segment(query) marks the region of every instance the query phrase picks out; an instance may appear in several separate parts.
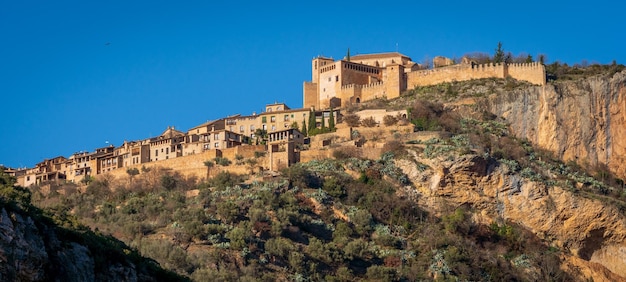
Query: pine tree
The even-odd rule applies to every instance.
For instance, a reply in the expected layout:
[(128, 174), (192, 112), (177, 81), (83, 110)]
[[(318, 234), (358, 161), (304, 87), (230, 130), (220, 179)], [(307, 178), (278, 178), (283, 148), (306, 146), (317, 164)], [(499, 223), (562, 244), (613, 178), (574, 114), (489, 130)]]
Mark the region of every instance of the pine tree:
[(498, 46), (496, 50), (494, 55), (493, 60), (495, 63), (499, 63), (504, 62), (505, 58), (505, 54), (503, 49), (502, 48), (502, 43), (500, 42), (498, 42)]
[(312, 109), (309, 114), (309, 122), (308, 131), (309, 133), (314, 129), (316, 128), (316, 122), (315, 111), (316, 110)]
[(307, 127), (306, 120), (303, 120), (301, 132), (302, 132), (304, 136), (305, 136), (309, 135), (307, 133)]
[(324, 130), (326, 126), (325, 125), (325, 118), (323, 112), (322, 113), (321, 128), (323, 130)]
[(333, 114), (334, 110), (333, 108), (330, 109), (329, 120), (329, 127), (330, 131), (334, 131), (335, 129), (334, 112)]

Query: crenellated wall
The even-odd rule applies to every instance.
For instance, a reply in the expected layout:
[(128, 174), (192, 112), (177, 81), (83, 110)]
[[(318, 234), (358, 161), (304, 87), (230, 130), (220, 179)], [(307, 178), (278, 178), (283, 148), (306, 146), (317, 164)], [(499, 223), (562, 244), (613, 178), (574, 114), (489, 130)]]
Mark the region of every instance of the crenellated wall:
[(541, 85), (545, 85), (545, 67), (539, 63), (534, 63), (518, 64), (491, 63), (487, 64), (462, 64), (449, 66), (426, 70), (415, 71), (407, 73), (407, 83), (409, 88), (420, 86), (432, 85), (445, 82), (459, 81), (463, 81), (475, 79), (492, 78), (504, 78), (508, 76), (518, 80), (528, 81), (533, 84)]
[(416, 71), (407, 73), (407, 84), (410, 89), (418, 86), (423, 86), (432, 85), (445, 82), (460, 81), (494, 77), (501, 78), (505, 78), (505, 65), (500, 63), (501, 64), (483, 64), (479, 65), (469, 64), (456, 65), (425, 70)]
[(543, 64), (536, 62), (532, 63), (507, 64), (507, 75), (518, 80), (528, 81), (533, 84), (540, 85), (546, 85), (546, 80), (545, 67)]
[[(501, 63), (476, 64), (469, 61), (455, 65), (445, 65), (453, 62), (448, 59), (441, 63), (445, 66), (424, 70), (418, 70), (414, 68), (417, 64), (409, 64), (411, 59), (402, 54), (386, 54), (360, 55), (361, 60), (349, 61), (342, 60), (334, 61), (328, 58), (317, 58), (313, 60), (313, 74), (311, 82), (305, 82), (303, 87), (304, 97), (304, 107), (308, 108), (325, 109), (333, 107), (341, 107), (349, 103), (361, 102), (384, 97), (388, 99), (398, 98), (403, 91), (420, 86), (427, 86), (447, 82), (489, 78), (504, 78), (509, 77), (539, 85), (545, 85), (545, 67), (539, 63), (509, 64)], [(380, 59), (395, 58), (402, 61), (402, 65), (392, 59), (390, 63), (380, 64)]]

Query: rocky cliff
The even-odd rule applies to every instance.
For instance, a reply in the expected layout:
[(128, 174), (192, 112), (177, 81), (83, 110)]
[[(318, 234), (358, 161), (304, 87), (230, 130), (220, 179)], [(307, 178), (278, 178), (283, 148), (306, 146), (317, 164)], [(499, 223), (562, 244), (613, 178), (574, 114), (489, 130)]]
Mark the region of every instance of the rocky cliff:
[[(442, 202), (460, 207), (464, 206), (478, 212), (474, 214), (474, 221), (486, 225), (499, 221), (513, 222), (526, 228), (548, 244), (563, 251), (562, 255), (563, 262), (560, 267), (579, 279), (592, 279), (596, 281), (626, 281), (626, 218), (618, 209), (600, 200), (587, 198), (558, 186), (548, 185), (522, 177), (517, 173), (512, 173), (507, 165), (476, 155), (463, 155), (447, 154), (434, 159), (425, 157), (415, 151), (410, 151), (417, 161), (427, 165), (432, 169), (420, 170), (409, 160), (400, 160), (396, 162), (410, 178), (421, 196), (420, 202), (436, 212), (441, 207)], [(540, 272), (530, 269), (529, 272)], [(535, 279), (542, 280), (541, 276)]]
[(149, 260), (141, 258), (134, 252), (129, 249), (120, 250), (116, 243), (122, 243), (114, 239), (98, 236), (89, 231), (82, 233), (58, 227), (43, 217), (35, 217), (11, 204), (0, 200), (0, 281), (162, 281), (181, 280), (177, 276), (159, 268), (157, 264)]
[(545, 86), (530, 87), (496, 94), (487, 98), (488, 109), (495, 114), (505, 118), (514, 134), (527, 139), (536, 145), (556, 153), (558, 157), (566, 161), (572, 160), (588, 168), (604, 165), (620, 179), (626, 179), (626, 120), (626, 70), (612, 75), (600, 75), (572, 81), (559, 81), (550, 83)]

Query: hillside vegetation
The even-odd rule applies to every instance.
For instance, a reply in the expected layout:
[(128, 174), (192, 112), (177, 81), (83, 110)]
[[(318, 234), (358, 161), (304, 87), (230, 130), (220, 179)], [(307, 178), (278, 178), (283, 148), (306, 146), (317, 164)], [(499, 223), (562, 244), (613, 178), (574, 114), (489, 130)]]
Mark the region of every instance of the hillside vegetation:
[(0, 262), (0, 280), (5, 281), (188, 281), (185, 278), (163, 269), (154, 261), (140, 256), (138, 252), (112, 236), (92, 231), (64, 212), (53, 209), (44, 211), (32, 205), (30, 191), (14, 185), (15, 181), (0, 169)]
[[(152, 258), (165, 268), (196, 281), (410, 281), (571, 281), (598, 278), (611, 280), (620, 279), (614, 266), (607, 263), (591, 264), (600, 248), (622, 244), (626, 194), (621, 180), (610, 173), (600, 174), (560, 160), (550, 152), (536, 148), (527, 140), (515, 138), (505, 120), (488, 111), (488, 103), (482, 100), (492, 94), (534, 87), (514, 80), (486, 79), (460, 83), (449, 83), (415, 89), (392, 101), (378, 100), (351, 108), (347, 111), (369, 108), (409, 109), (408, 121), (422, 131), (446, 131), (445, 137), (423, 140), (411, 139), (413, 135), (390, 131), (384, 136), (360, 136), (366, 144), (382, 144), (384, 153), (377, 159), (362, 158), (368, 147), (332, 146), (334, 158), (297, 164), (281, 172), (280, 176), (238, 175), (215, 170), (208, 181), (187, 178), (174, 171), (156, 168), (122, 179), (102, 176), (83, 188), (69, 183), (31, 188), (33, 203), (57, 217), (72, 219), (123, 241), (143, 256)], [(577, 205), (599, 209), (594, 218), (604, 217), (616, 224), (600, 226), (577, 217)], [(573, 226), (587, 226), (595, 229), (578, 232), (567, 228)], [(575, 218), (576, 224), (557, 224)]]

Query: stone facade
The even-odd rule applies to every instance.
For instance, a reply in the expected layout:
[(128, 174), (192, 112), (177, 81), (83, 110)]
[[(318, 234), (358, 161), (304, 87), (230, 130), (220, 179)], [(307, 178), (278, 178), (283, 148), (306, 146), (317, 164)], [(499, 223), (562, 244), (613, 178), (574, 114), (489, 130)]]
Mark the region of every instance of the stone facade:
[(361, 55), (336, 61), (330, 58), (320, 57), (312, 59), (312, 80), (303, 84), (303, 106), (319, 109), (336, 108), (343, 107), (350, 103), (357, 103), (378, 98), (392, 99), (400, 96), (403, 91), (419, 86), (431, 85), (445, 82), (460, 81), (484, 78), (503, 78), (510, 77), (539, 85), (545, 85), (545, 67), (539, 63), (517, 64), (476, 64), (468, 60), (463, 60), (464, 63), (455, 65), (452, 60), (442, 57), (436, 57), (433, 62), (437, 68), (424, 70), (407, 56), (395, 53), (386, 53)]

